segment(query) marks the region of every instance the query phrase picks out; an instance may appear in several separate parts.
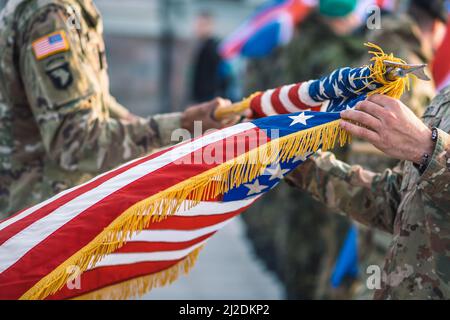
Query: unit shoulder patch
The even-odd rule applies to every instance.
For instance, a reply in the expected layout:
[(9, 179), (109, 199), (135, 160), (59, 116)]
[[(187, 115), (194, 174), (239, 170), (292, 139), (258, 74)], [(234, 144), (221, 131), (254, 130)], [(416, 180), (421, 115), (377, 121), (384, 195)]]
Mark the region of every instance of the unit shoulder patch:
[(70, 49), (70, 45), (67, 40), (67, 36), (65, 30), (60, 30), (47, 35), (40, 38), (36, 40), (32, 43), (32, 47), (37, 60), (42, 60), (55, 54), (67, 51)]

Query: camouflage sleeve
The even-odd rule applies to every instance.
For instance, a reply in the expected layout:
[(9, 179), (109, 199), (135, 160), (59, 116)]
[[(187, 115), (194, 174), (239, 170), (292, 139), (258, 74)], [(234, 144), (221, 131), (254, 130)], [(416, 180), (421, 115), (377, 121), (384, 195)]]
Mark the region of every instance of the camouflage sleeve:
[(398, 206), (400, 202), (400, 184), (402, 179), (399, 168), (392, 170), (387, 170), (381, 174), (377, 174), (357, 166), (351, 166), (336, 159), (332, 153), (326, 152), (316, 154), (302, 165), (286, 178), (289, 184), (309, 193), (317, 200), (325, 204), (332, 209), (336, 209), (363, 224), (380, 229), (387, 232), (393, 233), (393, 226)]
[[(160, 139), (156, 146), (160, 147), (170, 145), (177, 141), (172, 140), (172, 133), (177, 129), (181, 128), (181, 119), (182, 115), (178, 111), (173, 113), (169, 113), (154, 115), (152, 118), (156, 127), (158, 135), (155, 139)], [(129, 117), (130, 113), (128, 109), (121, 105), (114, 97), (110, 95), (108, 104), (110, 116), (115, 119), (129, 121)], [(134, 116), (138, 118), (140, 117)]]
[(427, 168), (421, 177), (419, 183), (419, 189), (423, 190), (427, 197), (435, 205), (440, 207), (443, 211), (447, 211), (450, 206), (450, 135), (442, 130), (438, 129), (438, 138), (434, 152)]
[(154, 117), (148, 119), (138, 118), (131, 123), (110, 116), (109, 107), (103, 91), (99, 82), (97, 71), (92, 64), (92, 55), (85, 44), (87, 40), (76, 30), (67, 25), (68, 15), (65, 7), (56, 5), (49, 5), (36, 11), (32, 18), (19, 24), (19, 63), (24, 86), (44, 144), (49, 157), (66, 170), (78, 170), (95, 173), (111, 168), (135, 157), (140, 156), (170, 141), (170, 129), (179, 126), (180, 114)]
[(108, 100), (109, 112), (111, 117), (117, 119), (126, 119), (130, 116), (130, 111), (119, 103), (113, 96), (109, 95)]

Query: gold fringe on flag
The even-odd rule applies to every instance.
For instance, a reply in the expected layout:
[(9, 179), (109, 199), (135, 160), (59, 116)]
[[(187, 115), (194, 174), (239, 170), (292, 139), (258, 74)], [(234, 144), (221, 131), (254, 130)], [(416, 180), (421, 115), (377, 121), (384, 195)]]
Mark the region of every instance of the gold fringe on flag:
[(349, 139), (349, 134), (340, 127), (340, 120), (336, 120), (326, 124), (291, 134), (269, 142), (192, 178), (183, 181), (140, 202), (135, 204), (124, 212), (87, 245), (81, 249), (43, 278), (25, 293), (20, 299), (43, 299), (55, 293), (65, 285), (70, 277), (75, 277), (65, 272), (69, 266), (78, 266), (80, 272), (86, 271), (89, 267), (93, 267), (105, 256), (122, 247), (131, 236), (141, 231), (151, 223), (161, 221), (177, 212), (183, 203), (183, 209), (190, 209), (201, 201), (222, 195), (233, 188), (249, 182), (262, 175), (267, 166), (277, 161), (285, 161), (311, 152), (315, 152), (319, 149), (328, 150), (334, 147), (338, 140), (342, 147)]
[(170, 268), (154, 274), (141, 276), (119, 283), (111, 285), (75, 298), (72, 300), (126, 300), (132, 298), (141, 297), (153, 289), (153, 288), (162, 287), (172, 283), (178, 279), (181, 274), (187, 274), (194, 266), (203, 247), (203, 245), (193, 251), (186, 257)]

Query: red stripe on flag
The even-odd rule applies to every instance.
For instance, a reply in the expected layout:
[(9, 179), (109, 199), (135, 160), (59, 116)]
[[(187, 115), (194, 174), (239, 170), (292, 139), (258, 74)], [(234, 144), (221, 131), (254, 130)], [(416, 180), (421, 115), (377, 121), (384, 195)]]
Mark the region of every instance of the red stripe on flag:
[[(119, 253), (137, 253), (139, 252), (144, 253), (166, 251), (170, 251), (181, 250), (186, 249), (195, 245), (209, 238), (217, 232), (212, 232), (208, 234), (190, 241), (170, 243), (168, 242), (155, 242), (131, 241), (127, 243), (121, 248), (114, 252), (114, 254)], [(103, 268), (102, 266), (97, 269)]]
[(263, 93), (259, 94), (251, 100), (251, 102), (250, 106), (253, 113), (253, 118), (260, 118), (268, 116), (266, 115), (265, 115), (262, 109), (262, 105), (261, 103), (262, 97)]
[[(105, 266), (89, 270), (82, 275), (80, 279), (81, 283), (81, 289), (69, 290), (66, 286), (56, 294), (49, 297), (46, 299), (53, 300), (69, 299), (118, 283), (126, 282), (125, 281), (143, 276), (147, 276), (166, 269), (174, 265), (183, 259), (178, 260), (161, 262), (144, 262), (126, 265)], [(186, 249), (200, 243), (214, 235), (216, 231), (206, 235), (190, 241), (184, 242), (174, 243), (154, 242), (150, 243), (146, 242), (130, 242), (114, 253), (142, 253), (160, 251), (170, 251)], [(114, 271), (114, 277), (105, 277), (104, 274), (109, 274)], [(161, 265), (167, 266), (163, 269), (160, 269)]]
[(278, 87), (273, 93), (271, 97), (271, 102), (274, 109), (277, 113), (278, 114), (285, 114), (289, 113), (287, 109), (284, 106), (280, 99), (280, 94), (282, 87)]
[(288, 96), (291, 102), (297, 107), (302, 110), (308, 110), (312, 109), (311, 107), (305, 104), (300, 100), (299, 93), (300, 88), (302, 84), (301, 83), (292, 87), (289, 91)]
[(248, 206), (226, 214), (218, 215), (211, 215), (186, 217), (180, 216), (173, 216), (169, 219), (160, 222), (156, 224), (152, 224), (145, 230), (189, 230), (202, 228), (217, 224), (224, 221), (229, 220), (248, 208)]
[(70, 299), (105, 287), (143, 276), (160, 272), (168, 269), (176, 264), (183, 259), (171, 261), (135, 263), (137, 264), (104, 267), (83, 273), (81, 280), (81, 290), (73, 289), (68, 289), (66, 285), (58, 292), (55, 295), (47, 297), (47, 300), (53, 300)]

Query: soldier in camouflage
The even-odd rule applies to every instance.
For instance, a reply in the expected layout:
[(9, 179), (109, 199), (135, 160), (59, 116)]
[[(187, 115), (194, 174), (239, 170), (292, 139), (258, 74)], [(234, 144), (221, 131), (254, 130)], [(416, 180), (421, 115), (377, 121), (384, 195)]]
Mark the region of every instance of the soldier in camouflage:
[(0, 219), (5, 218), (16, 211), (41, 201), (63, 190), (85, 181), (95, 175), (134, 158), (148, 153), (154, 148), (170, 144), (172, 130), (182, 127), (191, 130), (194, 119), (203, 121), (203, 129), (218, 128), (224, 125), (211, 118), (212, 111), (219, 105), (227, 102), (219, 99), (202, 105), (190, 108), (183, 114), (178, 113), (154, 116), (146, 119), (132, 115), (110, 95), (101, 17), (91, 0), (9, 0), (2, 4), (3, 8), (0, 13)]
[[(368, 40), (382, 47), (385, 51), (403, 59), (409, 63), (416, 64), (429, 64), (439, 41), (434, 40), (441, 34), (440, 28), (435, 28), (435, 24), (441, 28), (445, 25), (440, 21), (445, 19), (445, 9), (442, 0), (432, 0), (428, 1), (412, 0), (409, 5), (403, 7), (404, 12), (400, 11), (390, 15), (383, 16), (381, 20), (381, 29), (377, 29), (369, 34)], [(375, 229), (368, 229), (363, 226), (359, 225), (359, 235), (358, 240), (360, 257), (359, 261), (361, 267), (360, 280), (355, 287), (354, 299), (368, 298), (374, 293), (366, 287), (367, 278), (371, 275), (366, 273), (367, 267), (374, 264), (381, 264), (387, 252), (392, 236), (382, 231)], [(389, 157), (382, 153), (369, 143), (356, 138), (349, 147), (349, 155), (347, 160), (350, 165), (359, 164), (372, 171), (380, 172), (397, 164), (397, 160)], [(427, 106), (435, 95), (435, 86), (432, 81), (426, 82), (413, 79), (409, 90), (403, 95), (401, 100), (418, 116), (422, 116)], [(426, 67), (425, 73), (431, 75), (430, 67)], [(369, 57), (365, 57), (364, 61), (368, 61)]]
[[(450, 143), (450, 88), (446, 88), (435, 98), (427, 109), (421, 121), (400, 101), (384, 96), (376, 95), (359, 104), (355, 110), (343, 111), (342, 117), (353, 122), (343, 121), (341, 126), (355, 136), (370, 142), (377, 148), (388, 155), (403, 161), (397, 167), (376, 173), (356, 165), (351, 166), (338, 160), (330, 153), (322, 153), (314, 156), (287, 178), (291, 184), (311, 194), (318, 200), (345, 213), (350, 217), (366, 225), (380, 229), (394, 235), (384, 266), (380, 281), (381, 285), (375, 293), (376, 299), (450, 299), (450, 293)], [(362, 126), (354, 125), (359, 122)]]

